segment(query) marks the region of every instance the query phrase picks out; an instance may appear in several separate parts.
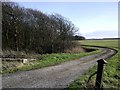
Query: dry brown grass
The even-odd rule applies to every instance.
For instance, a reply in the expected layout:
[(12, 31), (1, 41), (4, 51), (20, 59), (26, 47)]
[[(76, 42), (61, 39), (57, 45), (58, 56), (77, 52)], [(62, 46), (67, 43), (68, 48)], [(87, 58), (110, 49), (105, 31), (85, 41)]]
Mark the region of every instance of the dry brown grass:
[(7, 51), (3, 51), (2, 57), (9, 58), (28, 58), (35, 59), (33, 58), (37, 59), (41, 59), (42, 54), (41, 56), (41, 54), (37, 54), (33, 52), (29, 53), (27, 53), (24, 51), (17, 51), (9, 50), (5, 50)]
[(75, 47), (74, 48), (65, 50), (65, 53), (76, 53), (85, 52), (85, 49), (81, 48), (83, 47), (77, 46)]
[(4, 61), (2, 61), (2, 70), (14, 69), (14, 68), (22, 66), (24, 64), (22, 62), (14, 61), (15, 62), (9, 61), (10, 62)]

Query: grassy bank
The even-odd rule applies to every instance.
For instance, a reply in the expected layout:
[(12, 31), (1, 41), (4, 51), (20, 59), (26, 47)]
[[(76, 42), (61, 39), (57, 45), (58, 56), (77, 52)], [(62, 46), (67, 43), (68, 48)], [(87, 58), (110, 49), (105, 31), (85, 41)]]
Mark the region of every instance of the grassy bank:
[[(120, 55), (120, 50), (119, 52), (120, 48), (118, 46), (118, 40), (84, 40), (86, 41), (81, 41), (82, 44), (87, 45), (101, 46), (113, 48), (119, 51), (118, 52), (118, 53), (110, 59), (106, 61), (108, 62), (107, 65), (105, 65), (103, 76), (103, 80), (102, 82), (103, 88), (114, 88), (114, 89), (116, 88), (118, 90), (118, 87), (120, 90), (119, 86), (120, 87), (119, 81), (120, 79), (120, 61), (118, 57), (119, 53)], [(97, 66), (94, 66), (94, 67), (90, 69), (81, 77), (72, 83), (69, 87), (69, 89), (73, 89), (76, 90), (80, 88), (86, 89), (93, 88), (94, 88), (95, 80), (96, 79), (96, 75), (93, 76), (89, 81), (88, 83), (88, 80), (89, 78), (92, 74), (96, 72), (97, 68)]]
[[(55, 65), (68, 61), (78, 59), (85, 56), (93, 54), (99, 53), (102, 51), (100, 50), (95, 49), (97, 50), (90, 52), (73, 53), (64, 53), (50, 54), (46, 54), (42, 55), (42, 59), (37, 60), (32, 62), (30, 62), (26, 64), (21, 63), (21, 65), (20, 66), (16, 68), (17, 67), (10, 69), (4, 70), (2, 71), (3, 75), (5, 73), (13, 73), (19, 71), (23, 71), (37, 69), (49, 66)], [(92, 47), (88, 47), (89, 49)]]

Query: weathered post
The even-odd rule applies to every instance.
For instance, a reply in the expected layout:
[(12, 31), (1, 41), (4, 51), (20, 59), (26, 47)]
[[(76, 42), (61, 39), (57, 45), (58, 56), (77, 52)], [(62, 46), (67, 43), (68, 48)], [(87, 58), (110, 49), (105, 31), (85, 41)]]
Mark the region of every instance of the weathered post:
[(108, 64), (106, 63), (108, 62), (103, 59), (101, 59), (96, 62), (98, 62), (98, 66), (96, 79), (95, 90), (100, 90), (101, 88), (101, 82), (102, 78), (103, 68), (104, 64)]

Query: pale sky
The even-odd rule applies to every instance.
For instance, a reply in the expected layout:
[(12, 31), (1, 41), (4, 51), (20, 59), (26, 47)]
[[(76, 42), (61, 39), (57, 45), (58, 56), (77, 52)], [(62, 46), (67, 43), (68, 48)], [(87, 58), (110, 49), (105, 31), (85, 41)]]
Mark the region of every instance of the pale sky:
[(109, 37), (113, 38), (118, 37), (118, 3), (116, 2), (19, 2), (19, 5), (24, 7), (27, 8), (31, 8), (36, 9), (48, 14), (54, 13), (58, 13), (67, 18), (75, 24), (75, 26), (79, 28), (78, 34), (79, 33), (87, 38), (109, 38)]

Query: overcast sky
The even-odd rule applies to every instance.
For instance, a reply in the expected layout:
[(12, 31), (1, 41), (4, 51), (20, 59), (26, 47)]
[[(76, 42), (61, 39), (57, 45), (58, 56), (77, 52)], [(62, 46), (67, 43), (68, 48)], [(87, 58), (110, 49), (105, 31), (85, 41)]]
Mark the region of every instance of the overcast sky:
[(24, 7), (27, 8), (31, 8), (39, 10), (45, 13), (51, 14), (52, 13), (58, 13), (67, 18), (74, 23), (76, 27), (80, 27), (79, 28), (78, 34), (79, 33), (87, 38), (109, 38), (109, 37), (113, 38), (118, 37), (118, 3), (116, 2), (19, 2), (19, 5)]

